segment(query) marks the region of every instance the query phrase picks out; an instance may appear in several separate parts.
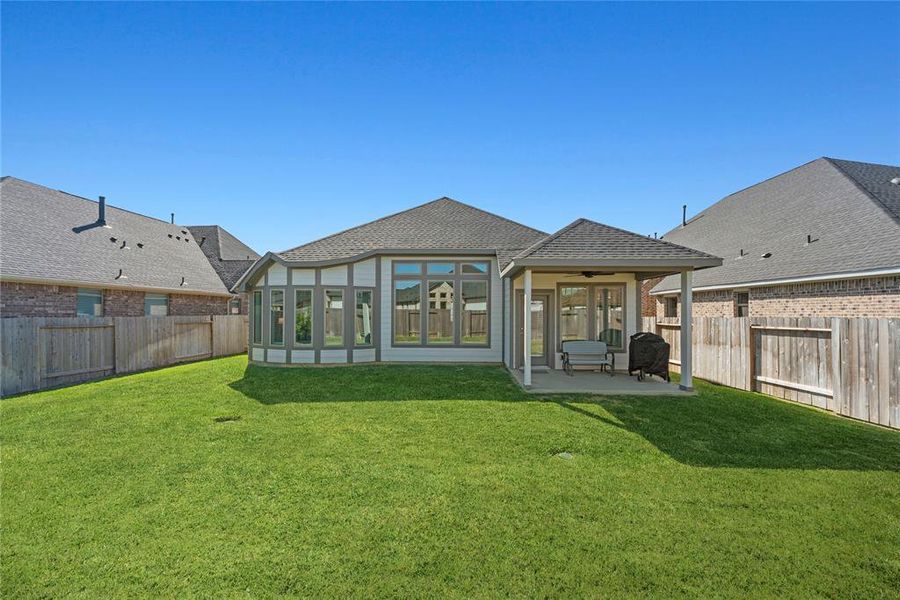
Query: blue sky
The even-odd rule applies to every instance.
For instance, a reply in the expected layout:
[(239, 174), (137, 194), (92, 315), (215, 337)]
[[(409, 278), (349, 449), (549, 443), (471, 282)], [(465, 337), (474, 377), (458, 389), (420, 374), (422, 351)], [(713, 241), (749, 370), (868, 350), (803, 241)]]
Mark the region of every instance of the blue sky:
[(581, 216), (648, 234), (666, 231), (678, 223), (683, 202), (694, 214), (723, 196), (822, 155), (900, 165), (900, 4), (87, 4), (2, 3), (2, 173), (94, 198), (102, 193), (115, 205), (186, 224), (221, 224), (260, 251), (284, 249), (445, 194), (550, 232)]

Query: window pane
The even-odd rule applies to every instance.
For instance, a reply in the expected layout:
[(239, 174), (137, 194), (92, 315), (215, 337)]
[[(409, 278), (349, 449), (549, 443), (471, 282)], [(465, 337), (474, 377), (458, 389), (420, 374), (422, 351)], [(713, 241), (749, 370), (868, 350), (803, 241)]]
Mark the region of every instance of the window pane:
[(295, 343), (300, 344), (312, 344), (312, 290), (295, 290)]
[(454, 340), (453, 314), (454, 290), (452, 281), (428, 281), (429, 297), (428, 326), (428, 344), (452, 344)]
[(262, 344), (262, 291), (253, 291), (253, 342), (257, 344)]
[(606, 342), (610, 347), (619, 348), (623, 347), (624, 323), (624, 288), (617, 286), (615, 287), (595, 287), (596, 324), (597, 332), (597, 340)]
[(145, 316), (166, 316), (168, 313), (168, 296), (156, 294), (145, 294)]
[(325, 346), (343, 346), (343, 291), (339, 290), (325, 290)]
[(102, 294), (99, 290), (83, 289), (78, 289), (77, 293), (76, 316), (98, 317), (102, 316)]
[(469, 262), (467, 263), (462, 263), (461, 270), (463, 274), (486, 274), (489, 269), (489, 262)]
[(274, 345), (283, 345), (284, 341), (284, 290), (271, 290), (270, 301), (270, 342)]
[(447, 274), (454, 274), (454, 263), (450, 262), (443, 262), (435, 263), (429, 262), (431, 263), (427, 263), (427, 274), (436, 274), (440, 275)]
[(461, 321), (462, 325), (461, 340), (462, 344), (486, 344), (488, 340), (488, 314), (487, 310), (488, 300), (488, 281), (462, 281), (461, 310)]
[(417, 343), (421, 341), (420, 325), (421, 309), (420, 305), (421, 299), (421, 281), (395, 281), (394, 286), (394, 340), (398, 343)]
[(372, 300), (373, 292), (370, 290), (356, 290), (355, 336), (355, 345), (372, 345), (372, 331), (373, 311)]
[(560, 288), (560, 341), (575, 340), (589, 340), (588, 327), (587, 288), (583, 286), (569, 286)]
[(394, 263), (395, 273), (398, 275), (416, 275), (421, 274), (421, 263)]

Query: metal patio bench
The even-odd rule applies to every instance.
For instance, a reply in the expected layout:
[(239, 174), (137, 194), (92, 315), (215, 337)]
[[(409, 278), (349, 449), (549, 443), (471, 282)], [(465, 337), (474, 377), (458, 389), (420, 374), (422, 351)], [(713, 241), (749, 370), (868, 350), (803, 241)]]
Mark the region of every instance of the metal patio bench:
[(562, 346), (562, 357), (564, 370), (568, 375), (573, 376), (575, 367), (590, 367), (608, 372), (612, 377), (615, 365), (615, 355), (609, 351), (606, 342), (585, 340), (583, 341), (563, 341)]

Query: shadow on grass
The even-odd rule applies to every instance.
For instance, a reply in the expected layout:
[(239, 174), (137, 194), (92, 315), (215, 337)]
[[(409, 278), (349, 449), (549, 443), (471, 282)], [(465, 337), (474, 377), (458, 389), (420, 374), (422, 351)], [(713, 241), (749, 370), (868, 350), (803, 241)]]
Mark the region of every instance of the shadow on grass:
[(699, 467), (785, 469), (815, 470), (900, 471), (900, 433), (837, 417), (760, 395), (698, 382), (699, 395), (689, 397), (622, 397), (552, 400), (562, 407), (603, 424), (636, 433), (678, 462)]
[(581, 395), (541, 397), (524, 393), (503, 368), (494, 366), (408, 365), (357, 365), (350, 367), (273, 368), (249, 365), (241, 379), (231, 383), (229, 387), (263, 404), (320, 402), (403, 401), (409, 400), (538, 401), (553, 403), (601, 425), (635, 433), (678, 462), (697, 467), (880, 471), (900, 471), (900, 434), (748, 392), (697, 382), (698, 395), (689, 397), (619, 396), (604, 397)]
[(514, 401), (534, 399), (523, 392), (502, 367), (482, 365), (363, 365), (326, 367), (279, 368), (248, 365), (243, 378), (229, 384), (231, 388), (263, 404), (276, 404), (288, 402), (393, 401), (416, 400), (469, 400)]

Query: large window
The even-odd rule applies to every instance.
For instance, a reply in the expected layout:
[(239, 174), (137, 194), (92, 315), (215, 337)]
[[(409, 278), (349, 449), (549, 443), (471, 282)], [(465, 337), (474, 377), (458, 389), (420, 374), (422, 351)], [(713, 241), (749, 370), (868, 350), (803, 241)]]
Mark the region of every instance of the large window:
[(469, 261), (435, 260), (431, 261), (397, 261), (393, 263), (393, 340), (395, 344), (423, 344), (440, 346), (463, 345), (487, 345), (489, 341), (489, 318), (490, 261)]
[(588, 290), (587, 286), (565, 286), (560, 288), (560, 341), (579, 340), (590, 340), (589, 334)]
[(295, 292), (295, 343), (299, 345), (308, 345), (312, 344), (312, 328), (313, 320), (312, 297), (312, 290), (308, 289), (297, 289)]
[(394, 341), (399, 344), (420, 343), (421, 318), (421, 297), (422, 283), (417, 280), (402, 280), (394, 282)]
[(368, 346), (373, 344), (372, 334), (373, 320), (373, 291), (357, 289), (355, 293), (356, 297), (355, 328), (355, 346)]
[(144, 308), (146, 316), (164, 316), (168, 315), (168, 295), (154, 294), (147, 293), (145, 296)]
[(466, 344), (488, 344), (488, 281), (470, 281), (464, 280), (462, 284), (461, 309), (461, 343)]
[[(427, 344), (454, 344), (454, 282), (450, 280), (428, 281), (428, 331)], [(429, 270), (433, 266), (429, 263)]]
[(87, 289), (79, 288), (77, 291), (77, 298), (76, 315), (80, 317), (84, 316), (91, 317), (98, 317), (102, 316), (102, 291), (93, 289)]
[(327, 289), (325, 292), (324, 312), (325, 322), (325, 335), (324, 346), (343, 346), (344, 342), (343, 337), (343, 320), (344, 316), (343, 309), (343, 290), (335, 289)]
[(284, 290), (274, 289), (270, 291), (270, 343), (273, 345), (284, 345)]
[(262, 291), (254, 291), (253, 294), (252, 307), (253, 315), (253, 344), (262, 344)]
[(594, 286), (594, 293), (595, 319), (596, 340), (606, 342), (609, 347), (616, 348), (622, 348), (625, 328), (624, 317), (624, 288), (620, 286)]

